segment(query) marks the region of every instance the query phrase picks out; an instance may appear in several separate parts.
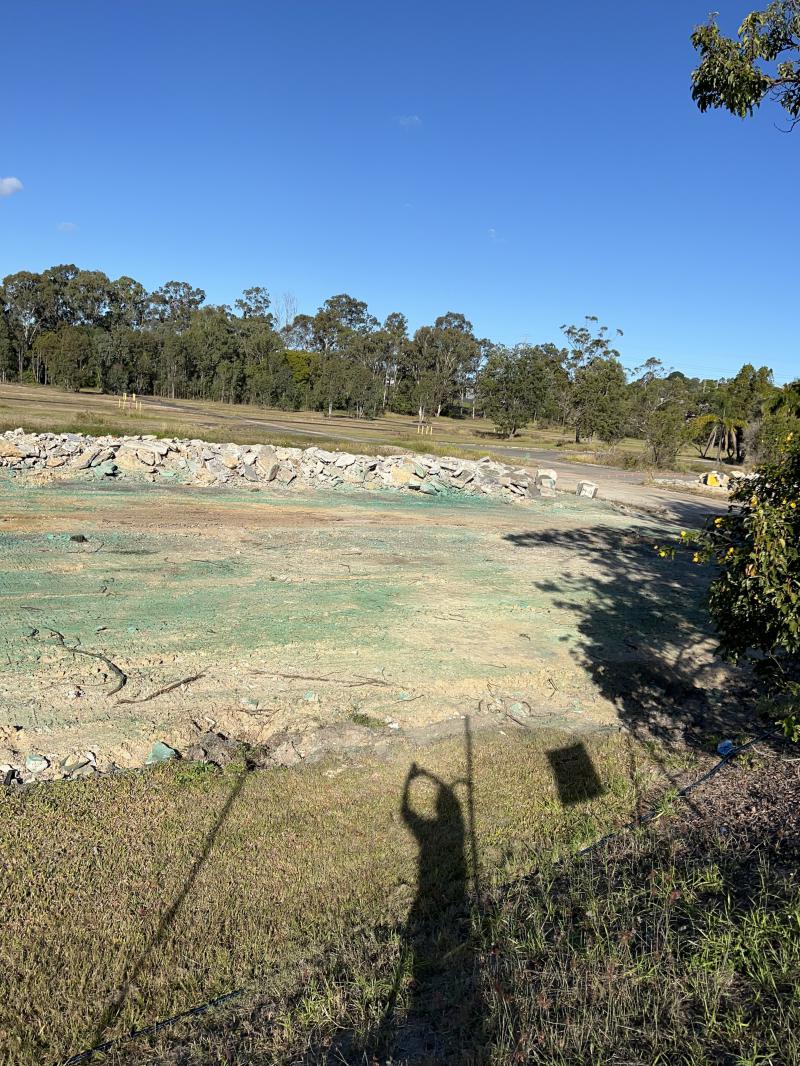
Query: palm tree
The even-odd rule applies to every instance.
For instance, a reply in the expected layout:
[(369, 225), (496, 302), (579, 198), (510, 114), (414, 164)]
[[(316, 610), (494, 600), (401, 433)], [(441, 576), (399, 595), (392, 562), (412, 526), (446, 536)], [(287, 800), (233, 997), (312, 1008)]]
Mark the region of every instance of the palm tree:
[(712, 448), (716, 447), (716, 460), (719, 464), (724, 449), (728, 461), (739, 455), (739, 443), (744, 424), (742, 420), (722, 414), (710, 413), (693, 418), (691, 425), (693, 438), (702, 458), (707, 458)]

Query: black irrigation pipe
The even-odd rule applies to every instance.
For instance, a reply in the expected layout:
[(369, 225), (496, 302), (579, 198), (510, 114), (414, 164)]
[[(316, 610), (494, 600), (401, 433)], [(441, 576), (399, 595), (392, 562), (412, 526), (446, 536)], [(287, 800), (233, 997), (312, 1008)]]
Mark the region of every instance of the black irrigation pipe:
[[(152, 1035), (181, 1020), (201, 1015), (211, 1008), (222, 1004), (242, 995), (248, 989), (240, 988), (214, 998), (202, 1004), (137, 1030), (133, 1030), (128, 1033), (82, 1051), (63, 1061), (62, 1066), (75, 1066), (88, 1061), (96, 1054), (104, 1053), (125, 1042), (147, 1035)], [(697, 779), (678, 791), (676, 798), (682, 798), (713, 777), (739, 754), (768, 738), (786, 739), (782, 734), (774, 730), (766, 730), (747, 742), (734, 748), (724, 756), (709, 770)], [(621, 836), (625, 833), (648, 823), (659, 817), (659, 812), (654, 809), (624, 825), (619, 829), (607, 834), (575, 853), (573, 857), (578, 858)], [(528, 874), (522, 881), (530, 879)]]
[(182, 1019), (197, 1016), (211, 1008), (242, 995), (245, 989), (239, 989), (224, 994), (202, 1004), (140, 1029), (132, 1031), (120, 1037), (112, 1039), (75, 1054), (63, 1062), (62, 1066), (73, 1066), (88, 1061), (94, 1054), (103, 1053), (124, 1042), (146, 1035), (152, 1035)]

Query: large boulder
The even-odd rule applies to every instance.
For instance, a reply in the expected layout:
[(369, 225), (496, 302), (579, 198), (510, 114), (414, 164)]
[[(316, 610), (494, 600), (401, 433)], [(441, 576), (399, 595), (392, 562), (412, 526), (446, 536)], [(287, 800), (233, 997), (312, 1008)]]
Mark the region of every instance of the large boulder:
[(274, 448), (267, 445), (260, 445), (253, 449), (255, 456), (255, 466), (258, 473), (265, 481), (269, 482), (275, 479), (279, 468), (279, 463)]
[[(420, 478), (416, 471), (413, 463), (401, 463), (391, 467), (389, 475), (389, 483), (395, 487), (400, 488), (408, 486), (410, 480), (415, 477)], [(424, 470), (421, 475), (424, 477)]]
[(0, 437), (0, 458), (7, 459), (21, 459), (25, 454), (13, 441), (6, 437)]
[(16, 459), (23, 458), (23, 451), (14, 443), (6, 438), (0, 437), (0, 458)]
[(536, 478), (536, 487), (538, 491), (538, 495), (545, 498), (554, 498), (556, 494), (557, 472), (552, 469), (539, 469)]
[[(119, 469), (127, 473), (139, 473), (149, 468), (153, 464), (143, 461), (139, 456), (136, 449), (129, 444), (124, 444), (119, 449), (117, 453), (116, 460)], [(149, 458), (152, 458), (152, 453), (147, 453)]]
[(79, 470), (88, 469), (97, 460), (101, 453), (100, 447), (90, 447), (84, 451), (73, 465), (75, 469)]
[(225, 467), (231, 470), (235, 470), (241, 462), (241, 451), (236, 445), (227, 445), (222, 453), (221, 460)]

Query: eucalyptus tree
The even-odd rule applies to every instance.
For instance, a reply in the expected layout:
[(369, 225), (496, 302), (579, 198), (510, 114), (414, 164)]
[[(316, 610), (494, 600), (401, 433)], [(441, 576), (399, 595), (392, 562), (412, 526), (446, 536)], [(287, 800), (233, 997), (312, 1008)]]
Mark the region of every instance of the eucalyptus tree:
[(2, 305), (2, 289), (0, 289), (0, 383), (5, 383), (14, 374), (15, 352), (12, 330), (5, 311)]
[(100, 271), (77, 270), (65, 285), (63, 298), (69, 313), (69, 324), (79, 326), (96, 327), (101, 325), (109, 309), (110, 291), (111, 283), (106, 274)]
[(472, 325), (462, 313), (448, 312), (437, 318), (432, 326), (423, 326), (417, 329), (411, 341), (405, 348), (400, 372), (405, 395), (415, 409), (420, 423), (430, 414), (439, 416), (444, 408), (458, 396), (481, 347), (474, 335)]
[(268, 290), (262, 286), (253, 286), (244, 290), (241, 297), (235, 301), (235, 306), (243, 319), (261, 319), (268, 323), (271, 328), (274, 324), (274, 318), (269, 309), (271, 305), (271, 300)]
[(384, 355), (383, 368), (382, 406), (384, 410), (390, 403), (398, 381), (398, 376), (408, 342), (408, 324), (406, 316), (399, 312), (392, 312), (386, 318), (383, 324), (381, 335)]
[(681, 447), (691, 437), (692, 425), (689, 419), (692, 402), (691, 388), (685, 376), (679, 373), (666, 371), (661, 360), (651, 357), (633, 371), (634, 377), (629, 386), (628, 395), (628, 425), (633, 435), (644, 439), (648, 446), (652, 460), (657, 467), (664, 468), (674, 465)]
[(148, 320), (154, 324), (163, 324), (178, 333), (189, 327), (192, 314), (204, 303), (206, 294), (202, 289), (192, 287), (188, 282), (170, 281), (149, 295)]
[(18, 365), (18, 376), (22, 378), (28, 355), (39, 332), (47, 328), (48, 316), (50, 308), (50, 287), (41, 274), (24, 270), (4, 277), (2, 285), (3, 309), (6, 315), (16, 342)]
[[(625, 416), (625, 374), (620, 361), (620, 352), (612, 345), (607, 325), (598, 325), (598, 316), (586, 315), (584, 325), (562, 325), (561, 329), (568, 342), (563, 364), (569, 384), (563, 389), (562, 408), (565, 419), (574, 427), (576, 443), (580, 443), (583, 437), (597, 435), (612, 443), (623, 436)], [(616, 337), (624, 336), (622, 330), (616, 328)]]
[(122, 276), (108, 283), (108, 309), (106, 318), (109, 328), (123, 327), (129, 329), (141, 329), (146, 321), (149, 299), (149, 294), (141, 283), (127, 276)]
[(700, 57), (699, 64), (692, 74), (692, 95), (700, 110), (723, 109), (742, 118), (752, 115), (765, 99), (771, 98), (786, 112), (792, 129), (800, 119), (800, 0), (776, 0), (763, 10), (750, 12), (740, 24), (735, 38), (722, 35), (716, 21), (717, 13), (712, 14), (706, 24), (695, 28), (691, 40)]

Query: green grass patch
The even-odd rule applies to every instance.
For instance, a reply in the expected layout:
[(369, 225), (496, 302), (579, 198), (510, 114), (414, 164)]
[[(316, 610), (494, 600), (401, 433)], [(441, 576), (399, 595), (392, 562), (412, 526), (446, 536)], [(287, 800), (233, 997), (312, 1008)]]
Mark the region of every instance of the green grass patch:
[(350, 715), (350, 719), (354, 724), (373, 729), (383, 729), (386, 723), (379, 719), (364, 712), (356, 711)]

